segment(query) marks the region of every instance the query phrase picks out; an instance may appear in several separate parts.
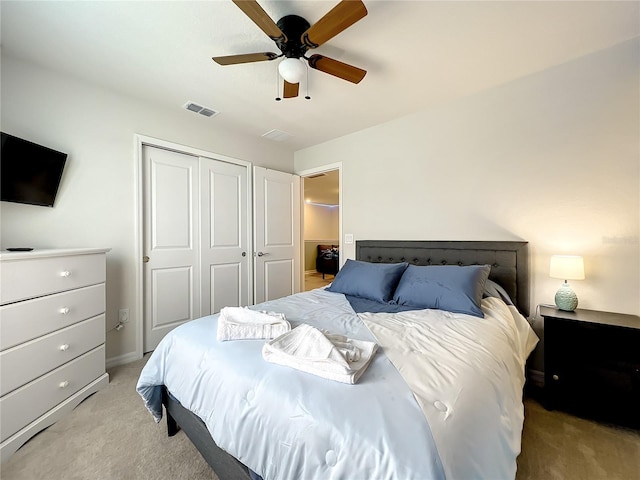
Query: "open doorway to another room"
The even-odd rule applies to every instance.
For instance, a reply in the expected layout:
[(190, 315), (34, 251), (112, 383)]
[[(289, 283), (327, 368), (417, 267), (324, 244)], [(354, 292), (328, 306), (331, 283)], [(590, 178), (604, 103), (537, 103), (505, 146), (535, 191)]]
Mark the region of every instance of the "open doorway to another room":
[(304, 291), (323, 287), (332, 282), (339, 268), (340, 234), (340, 201), (339, 170), (331, 170), (303, 177), (304, 219), (303, 237), (304, 243)]

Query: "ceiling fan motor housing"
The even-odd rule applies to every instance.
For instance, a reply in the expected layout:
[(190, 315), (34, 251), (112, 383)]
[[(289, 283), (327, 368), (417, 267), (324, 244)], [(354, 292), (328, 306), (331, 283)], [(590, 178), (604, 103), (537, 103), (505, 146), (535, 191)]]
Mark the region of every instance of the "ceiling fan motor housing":
[(303, 57), (309, 47), (302, 42), (302, 35), (309, 29), (310, 25), (308, 21), (301, 17), (296, 15), (287, 15), (278, 20), (277, 25), (286, 36), (287, 40), (286, 42), (277, 42), (278, 47), (287, 58), (298, 58)]

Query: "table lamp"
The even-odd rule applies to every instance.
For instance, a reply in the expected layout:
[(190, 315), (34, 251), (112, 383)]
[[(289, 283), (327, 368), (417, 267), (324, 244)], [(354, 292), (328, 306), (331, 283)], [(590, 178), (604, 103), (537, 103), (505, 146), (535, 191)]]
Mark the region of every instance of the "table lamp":
[(577, 296), (567, 281), (568, 280), (581, 280), (585, 278), (584, 271), (584, 264), (582, 256), (566, 255), (552, 255), (550, 263), (550, 277), (565, 280), (555, 296), (555, 303), (558, 309), (565, 311), (574, 311), (578, 304), (578, 300)]

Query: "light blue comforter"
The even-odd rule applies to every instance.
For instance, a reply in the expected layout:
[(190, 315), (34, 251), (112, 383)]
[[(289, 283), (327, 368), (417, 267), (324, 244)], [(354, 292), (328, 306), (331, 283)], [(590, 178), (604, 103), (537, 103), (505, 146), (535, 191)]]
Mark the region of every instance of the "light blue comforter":
[[(409, 387), (383, 352), (379, 351), (356, 385), (343, 384), (263, 361), (261, 351), (264, 341), (252, 340), (220, 342), (216, 340), (217, 314), (187, 323), (169, 333), (155, 350), (141, 373), (137, 388), (157, 422), (162, 417), (161, 386), (165, 385), (182, 405), (196, 414), (204, 421), (216, 444), (267, 480), (272, 479), (444, 479), (443, 469), (427, 422)], [(255, 308), (284, 312), (293, 327), (302, 322), (356, 339), (371, 341), (375, 339), (342, 295), (320, 289), (261, 304)]]

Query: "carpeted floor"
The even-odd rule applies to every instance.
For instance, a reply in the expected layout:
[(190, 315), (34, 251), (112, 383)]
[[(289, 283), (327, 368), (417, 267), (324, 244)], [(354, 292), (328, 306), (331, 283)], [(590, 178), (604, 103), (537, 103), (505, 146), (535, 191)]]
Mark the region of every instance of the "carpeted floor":
[(304, 291), (309, 291), (317, 288), (321, 288), (325, 287), (331, 283), (334, 279), (334, 275), (329, 274), (325, 274), (325, 279), (320, 273), (316, 272), (305, 272), (304, 279)]
[[(146, 359), (112, 369), (109, 386), (89, 398), (63, 419), (31, 439), (0, 468), (0, 477), (4, 480), (66, 480), (87, 479), (98, 480), (143, 479), (156, 480), (173, 479), (205, 480), (218, 479), (182, 432), (171, 438), (166, 437), (166, 423), (155, 424), (135, 390), (138, 375)], [(526, 413), (522, 452), (518, 460), (517, 480), (577, 479), (584, 480), (627, 480), (640, 479), (640, 432), (607, 426), (559, 412), (548, 412), (533, 399), (525, 401)]]
[(201, 480), (218, 479), (182, 431), (173, 438), (166, 437), (166, 423), (156, 424), (135, 389), (138, 376), (147, 358), (109, 370), (110, 382), (109, 386), (88, 398), (63, 419), (34, 437), (0, 467), (0, 479), (5, 480), (81, 480), (105, 480), (136, 479), (162, 480), (166, 479)]
[(596, 422), (557, 411), (548, 411), (533, 399), (526, 399), (525, 404), (525, 421), (521, 454), (518, 458), (517, 480), (538, 480), (640, 480), (640, 431)]

